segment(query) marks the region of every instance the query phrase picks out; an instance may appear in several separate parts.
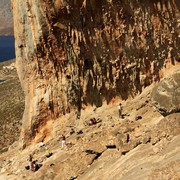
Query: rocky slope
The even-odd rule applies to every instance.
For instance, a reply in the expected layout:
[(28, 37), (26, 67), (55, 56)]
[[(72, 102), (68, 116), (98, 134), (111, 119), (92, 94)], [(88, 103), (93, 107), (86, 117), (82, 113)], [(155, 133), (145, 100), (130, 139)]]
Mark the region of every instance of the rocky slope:
[[(119, 118), (117, 108), (118, 102), (115, 101), (111, 104), (100, 107), (96, 109), (90, 108), (82, 111), (82, 118), (77, 120), (73, 123), (74, 116), (66, 115), (59, 120), (59, 124), (56, 128), (59, 130), (56, 134), (56, 138), (45, 141), (46, 147), (54, 154), (49, 158), (45, 158), (45, 147), (40, 148), (38, 143), (33, 144), (24, 150), (20, 150), (16, 149), (1, 155), (0, 162), (1, 171), (0, 172), (0, 179), (16, 180), (47, 179), (63, 180), (67, 179), (92, 180), (98, 179), (107, 180), (121, 179), (145, 180), (145, 179), (152, 180), (171, 179), (178, 180), (180, 177), (180, 120), (180, 113), (174, 113), (164, 117), (155, 108), (151, 100), (154, 84), (144, 89), (143, 93), (137, 96), (133, 100), (122, 101), (124, 118)], [(33, 154), (33, 159), (43, 165), (38, 171), (33, 172), (24, 168), (29, 164), (27, 160), (29, 154)], [(67, 138), (67, 143), (72, 143), (62, 149), (58, 138), (63, 132)], [(93, 117), (99, 122), (93, 125), (87, 125)], [(54, 122), (49, 122), (48, 127), (51, 128)], [(72, 128), (75, 132), (70, 134)]]
[(38, 135), (42, 127), (46, 125), (47, 121), (56, 119), (67, 113), (74, 112), (80, 117), (81, 110), (89, 106), (101, 107), (104, 102), (110, 103), (112, 99), (126, 100), (141, 92), (146, 87), (164, 76), (164, 70), (176, 65), (179, 63), (179, 33), (180, 35), (179, 9), (180, 5), (178, 0), (130, 1), (102, 0), (98, 1), (90, 0), (69, 1), (63, 0), (50, 1), (46, 0), (35, 3), (29, 0), (24, 1), (20, 0), (12, 1), (13, 5), (16, 45), (17, 64), (19, 77), (26, 95), (26, 103), (23, 121), (23, 126), (21, 138), (22, 145), (25, 146)]
[(22, 121), (22, 116), (24, 109), (24, 96), (18, 77), (17, 73), (15, 69), (13, 70), (3, 69), (3, 67), (5, 67), (9, 66), (13, 63), (15, 63), (15, 60), (8, 60), (10, 61), (1, 62), (0, 65), (0, 124), (1, 122), (0, 131), (0, 153), (3, 151), (7, 150), (9, 146), (10, 145), (19, 139), (20, 132)]
[(0, 13), (0, 35), (13, 35), (13, 18), (11, 4), (11, 0), (0, 0), (0, 6), (1, 4)]

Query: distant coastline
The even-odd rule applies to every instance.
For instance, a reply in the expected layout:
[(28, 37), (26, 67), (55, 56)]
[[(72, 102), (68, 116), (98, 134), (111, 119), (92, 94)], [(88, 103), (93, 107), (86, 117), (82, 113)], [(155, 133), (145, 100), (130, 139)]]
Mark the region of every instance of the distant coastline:
[(14, 35), (14, 31), (13, 27), (9, 26), (11, 27), (1, 27), (0, 25), (0, 36), (13, 36)]
[(7, 60), (14, 59), (15, 57), (15, 49), (14, 40), (14, 36), (0, 36), (0, 62), (7, 61)]

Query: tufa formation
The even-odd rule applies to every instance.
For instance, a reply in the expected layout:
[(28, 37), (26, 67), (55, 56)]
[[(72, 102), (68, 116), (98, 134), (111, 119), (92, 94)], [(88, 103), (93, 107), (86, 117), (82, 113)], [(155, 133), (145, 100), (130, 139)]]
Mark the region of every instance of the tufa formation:
[[(21, 136), (21, 145), (24, 147), (33, 141), (36, 136), (42, 137), (44, 133), (48, 134), (54, 127), (57, 122), (55, 120), (69, 113), (75, 112), (81, 119), (81, 112), (89, 106), (100, 107), (105, 103), (109, 104), (112, 100), (116, 99), (120, 101), (132, 98), (143, 91), (144, 88), (161, 79), (172, 66), (178, 66), (180, 61), (180, 53), (179, 49), (180, 39), (180, 0), (148, 0), (144, 1), (140, 0), (70, 0), (39, 0), (35, 2), (30, 0), (17, 0), (12, 2), (14, 18), (14, 31), (16, 42), (16, 61), (18, 74), (25, 94), (25, 109), (23, 117)], [(174, 105), (179, 106), (179, 98), (177, 102), (173, 101), (167, 106), (163, 96), (167, 81), (163, 81), (153, 92), (153, 101), (156, 107), (160, 109), (164, 115), (179, 111), (179, 107), (175, 109)], [(179, 74), (172, 77), (172, 83), (179, 83)], [(48, 121), (53, 121), (52, 129), (48, 128)], [(174, 90), (179, 92), (177, 88), (167, 93), (176, 98), (173, 94)], [(47, 128), (42, 132), (43, 127)], [(157, 97), (160, 93), (162, 97)]]

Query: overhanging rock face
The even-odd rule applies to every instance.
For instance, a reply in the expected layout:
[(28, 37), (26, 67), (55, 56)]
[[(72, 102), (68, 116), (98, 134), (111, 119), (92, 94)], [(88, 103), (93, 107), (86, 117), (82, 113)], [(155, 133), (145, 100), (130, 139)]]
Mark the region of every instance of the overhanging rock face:
[(152, 93), (152, 99), (154, 104), (158, 110), (161, 114), (166, 115), (173, 113), (180, 112), (180, 68), (177, 68), (172, 74), (162, 80), (154, 89)]
[(22, 85), (26, 95), (26, 105), (23, 120), (23, 124), (22, 137), (24, 142), (28, 141), (28, 137), (34, 137), (38, 131), (38, 128), (44, 124), (50, 119), (55, 119), (64, 114), (74, 111), (80, 112), (82, 107), (89, 105), (101, 106), (104, 101), (110, 103), (111, 99), (117, 97), (125, 99), (142, 91), (144, 87), (161, 78), (161, 70), (165, 69), (167, 65), (176, 65), (179, 60), (178, 40), (180, 22), (179, 21), (179, 9), (180, 5), (178, 0), (170, 1), (148, 0), (144, 2), (139, 0), (135, 1), (125, 0), (121, 1), (113, 0), (74, 0), (70, 1), (60, 0), (49, 1), (49, 0), (17, 0), (12, 2), (13, 6), (16, 46), (16, 52), (18, 72)]

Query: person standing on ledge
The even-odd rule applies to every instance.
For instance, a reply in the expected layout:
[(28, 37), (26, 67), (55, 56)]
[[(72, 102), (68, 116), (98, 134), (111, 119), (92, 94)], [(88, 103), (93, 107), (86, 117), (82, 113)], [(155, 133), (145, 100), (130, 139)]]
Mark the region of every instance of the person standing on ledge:
[(66, 138), (64, 134), (62, 134), (61, 139), (61, 146), (63, 149), (66, 144)]
[(119, 116), (120, 119), (122, 115), (122, 105), (121, 102), (118, 106)]

